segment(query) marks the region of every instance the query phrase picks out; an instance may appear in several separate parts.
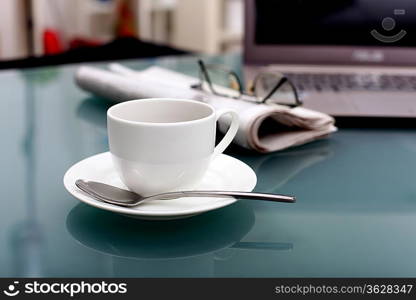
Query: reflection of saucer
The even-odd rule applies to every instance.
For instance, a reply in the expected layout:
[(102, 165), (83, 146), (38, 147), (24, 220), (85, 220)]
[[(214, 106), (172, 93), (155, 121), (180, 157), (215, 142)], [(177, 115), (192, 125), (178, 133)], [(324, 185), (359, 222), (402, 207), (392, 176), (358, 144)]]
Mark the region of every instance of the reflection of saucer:
[[(160, 220), (184, 218), (227, 206), (238, 200), (234, 198), (196, 197), (182, 198), (171, 200), (155, 200), (149, 201), (132, 208), (122, 207), (102, 202), (92, 198), (80, 190), (75, 185), (76, 179), (84, 179), (97, 181), (124, 188), (113, 165), (110, 152), (106, 152), (85, 159), (71, 167), (64, 176), (64, 184), (67, 190), (75, 197), (81, 201), (98, 208), (142, 219)], [(248, 166), (242, 162), (229, 156), (221, 154), (213, 160), (201, 182), (196, 188), (196, 190), (223, 190), (252, 191), (256, 184), (257, 179), (253, 170)]]
[(251, 230), (255, 219), (253, 211), (246, 203), (239, 202), (221, 210), (212, 212), (189, 219), (175, 220), (168, 223), (161, 221), (150, 222), (121, 217), (106, 211), (96, 209), (80, 204), (73, 208), (68, 215), (66, 221), (67, 229), (72, 236), (83, 245), (103, 253), (119, 257), (142, 258), (175, 258), (195, 256), (212, 252), (229, 247), (240, 241)]

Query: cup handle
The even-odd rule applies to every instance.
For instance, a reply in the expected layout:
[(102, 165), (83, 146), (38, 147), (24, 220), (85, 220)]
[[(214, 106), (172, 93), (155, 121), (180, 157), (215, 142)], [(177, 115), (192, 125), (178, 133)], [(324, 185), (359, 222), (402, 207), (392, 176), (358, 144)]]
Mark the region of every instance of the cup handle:
[(228, 130), (223, 138), (215, 148), (213, 154), (212, 159), (213, 159), (220, 154), (230, 145), (237, 133), (239, 126), (239, 118), (236, 112), (232, 110), (226, 109), (221, 109), (216, 111), (216, 122), (222, 116), (226, 114), (230, 114), (231, 116), (231, 122), (230, 126)]

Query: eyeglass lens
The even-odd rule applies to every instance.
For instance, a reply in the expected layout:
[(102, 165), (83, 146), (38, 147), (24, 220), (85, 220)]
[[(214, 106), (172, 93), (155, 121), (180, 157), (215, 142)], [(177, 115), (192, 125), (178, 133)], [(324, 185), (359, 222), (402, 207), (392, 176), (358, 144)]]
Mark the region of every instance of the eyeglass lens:
[[(262, 101), (267, 97), (266, 103), (276, 103), (288, 105), (292, 105), (296, 103), (296, 94), (293, 87), (289, 81), (285, 80), (283, 75), (268, 73), (259, 74), (257, 80), (256, 78), (254, 89), (256, 98), (260, 101)], [(273, 91), (279, 83), (282, 85), (273, 92)]]
[[(233, 73), (223, 69), (209, 66), (205, 67), (211, 82), (211, 86), (213, 90), (213, 92), (219, 95), (223, 95), (229, 97), (240, 97), (240, 88), (238, 80)], [(202, 84), (205, 90), (210, 90), (209, 84), (205, 79)]]

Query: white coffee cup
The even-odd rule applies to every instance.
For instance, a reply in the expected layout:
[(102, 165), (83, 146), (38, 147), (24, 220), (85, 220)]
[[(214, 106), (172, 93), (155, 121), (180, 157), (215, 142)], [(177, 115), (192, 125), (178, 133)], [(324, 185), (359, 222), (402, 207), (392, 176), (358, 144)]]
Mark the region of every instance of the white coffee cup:
[[(124, 184), (134, 192), (144, 195), (150, 195), (164, 192), (191, 189), (201, 180), (212, 159), (225, 150), (232, 141), (238, 131), (238, 116), (233, 110), (224, 110), (216, 111), (209, 105), (198, 101), (166, 98), (155, 98), (128, 101), (112, 106), (107, 113), (107, 122), (110, 151), (112, 155), (114, 164)], [(221, 141), (215, 148), (216, 121), (224, 114), (231, 114), (231, 126)]]

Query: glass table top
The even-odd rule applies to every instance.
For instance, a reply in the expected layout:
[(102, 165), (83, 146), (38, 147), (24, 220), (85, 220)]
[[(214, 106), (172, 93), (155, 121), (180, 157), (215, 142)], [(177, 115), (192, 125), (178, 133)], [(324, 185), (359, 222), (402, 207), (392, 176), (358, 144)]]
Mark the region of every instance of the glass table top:
[[(227, 153), (244, 161), (254, 169), (258, 177), (257, 191), (293, 194), (299, 199), (295, 205), (244, 200), (225, 208), (184, 220), (154, 222), (134, 220), (81, 204), (64, 189), (62, 179), (65, 172), (72, 164), (93, 154), (108, 151), (106, 128), (106, 109), (112, 104), (83, 92), (75, 85), (73, 78), (77, 65), (21, 70), (0, 71), (0, 92), (2, 106), (0, 110), (1, 152), (0, 187), (2, 192), (0, 204), (0, 276), (79, 277), (347, 277), (399, 277), (416, 276), (416, 234), (416, 129), (342, 129), (330, 138), (293, 149), (264, 155), (249, 152), (233, 147)], [(185, 57), (120, 61), (126, 65), (139, 69), (155, 64), (196, 76), (195, 57)], [(205, 57), (206, 61), (222, 63), (241, 71), (239, 55)]]

